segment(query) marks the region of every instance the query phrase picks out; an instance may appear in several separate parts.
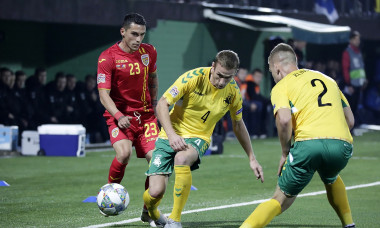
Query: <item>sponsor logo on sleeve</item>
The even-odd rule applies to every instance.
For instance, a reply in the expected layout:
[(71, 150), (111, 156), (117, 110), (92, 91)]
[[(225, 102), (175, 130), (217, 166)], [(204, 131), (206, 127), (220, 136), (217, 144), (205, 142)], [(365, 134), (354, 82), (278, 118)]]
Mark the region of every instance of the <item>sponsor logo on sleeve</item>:
[(112, 137), (115, 138), (118, 136), (119, 132), (119, 128), (117, 127), (113, 129), (112, 132)]
[(239, 109), (236, 113), (236, 115), (238, 115), (242, 112), (243, 108)]
[(175, 86), (173, 86), (169, 92), (172, 96), (174, 99), (179, 93), (178, 88)]
[(141, 54), (141, 59), (143, 64), (146, 66), (150, 65), (149, 64), (149, 55), (147, 54), (143, 54), (142, 56)]
[(97, 76), (97, 84), (104, 83), (106, 82), (106, 78), (105, 74), (101, 73), (100, 72)]
[(101, 62), (106, 61), (106, 59), (102, 58), (103, 59), (99, 60), (99, 63), (103, 63)]

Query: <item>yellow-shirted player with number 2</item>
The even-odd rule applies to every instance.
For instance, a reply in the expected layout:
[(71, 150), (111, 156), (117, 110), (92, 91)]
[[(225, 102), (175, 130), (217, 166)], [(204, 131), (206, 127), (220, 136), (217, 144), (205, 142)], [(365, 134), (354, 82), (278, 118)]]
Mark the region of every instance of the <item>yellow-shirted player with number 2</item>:
[[(347, 101), (334, 80), (319, 72), (306, 69), (298, 69), (296, 56), (293, 50), (289, 45), (281, 43), (272, 50), (268, 59), (269, 68), (276, 83), (271, 92), (271, 99), (274, 109), (275, 118), (282, 151), (282, 156), (279, 163), (278, 174), (278, 185), (272, 199), (260, 204), (244, 222), (240, 228), (253, 228), (264, 227), (276, 216), (280, 214), (290, 207), (298, 195), (311, 180), (316, 171), (325, 185), (328, 199), (341, 221), (343, 227), (348, 228), (356, 227), (353, 221), (344, 183), (338, 174), (347, 164), (352, 155), (353, 148), (352, 144), (353, 140), (350, 131), (354, 124), (354, 117)], [(294, 143), (291, 147), (292, 129), (294, 133)]]
[[(242, 118), (242, 100), (238, 86), (233, 79), (239, 66), (239, 59), (235, 51), (225, 50), (218, 53), (211, 67), (203, 67), (190, 70), (179, 77), (158, 102), (156, 112), (163, 128), (156, 142), (156, 146), (150, 164), (149, 169), (146, 173), (150, 179), (149, 189), (144, 192), (143, 199), (147, 206), (149, 214), (156, 224), (168, 227), (181, 227), (181, 213), (186, 203), (190, 192), (192, 181), (191, 171), (199, 168), (202, 156), (209, 146), (212, 133), (217, 122), (229, 111), (231, 116), (234, 131), (249, 159), (250, 165), (257, 179), (264, 181), (262, 168), (255, 157), (247, 130)], [(173, 168), (175, 172), (175, 180), (173, 196), (174, 200), (172, 211), (168, 219), (160, 213), (157, 208), (165, 192), (169, 176), (173, 173)], [(169, 108), (172, 104), (174, 106), (169, 114)]]

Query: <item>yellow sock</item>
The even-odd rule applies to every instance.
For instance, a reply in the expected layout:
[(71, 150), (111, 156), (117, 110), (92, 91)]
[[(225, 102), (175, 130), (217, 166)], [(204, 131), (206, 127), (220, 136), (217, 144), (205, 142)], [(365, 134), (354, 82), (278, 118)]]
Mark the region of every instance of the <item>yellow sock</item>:
[(331, 206), (333, 207), (341, 221), (343, 226), (351, 224), (353, 224), (353, 221), (351, 212), (348, 200), (346, 191), (345, 186), (340, 176), (339, 175), (337, 179), (333, 184), (325, 185), (326, 190), (328, 199)]
[(157, 209), (159, 204), (160, 204), (162, 197), (158, 198), (155, 198), (150, 195), (148, 191), (150, 190), (148, 189), (144, 192), (143, 197), (143, 199), (146, 206), (148, 210), (149, 215), (153, 220), (157, 220), (160, 216), (160, 213), (158, 209)]
[(280, 203), (276, 200), (274, 198), (270, 200), (260, 204), (251, 214), (244, 222), (240, 227), (241, 228), (261, 228), (266, 226), (273, 218), (281, 213), (281, 207)]
[(175, 180), (173, 196), (174, 200), (173, 207), (172, 211), (169, 217), (175, 221), (179, 222), (181, 219), (181, 214), (184, 207), (187, 201), (188, 197), (190, 193), (192, 181), (192, 176), (190, 168), (190, 166), (180, 165), (182, 166), (178, 165), (174, 167), (175, 173)]

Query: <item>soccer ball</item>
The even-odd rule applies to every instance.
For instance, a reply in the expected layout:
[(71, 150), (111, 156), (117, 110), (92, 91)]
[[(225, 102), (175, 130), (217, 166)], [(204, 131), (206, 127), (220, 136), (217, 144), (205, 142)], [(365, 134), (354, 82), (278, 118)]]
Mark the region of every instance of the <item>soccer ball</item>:
[(128, 207), (130, 200), (129, 195), (127, 191), (122, 185), (115, 183), (111, 183), (105, 185), (100, 188), (97, 198), (97, 204), (101, 214), (105, 216), (115, 216), (121, 214)]

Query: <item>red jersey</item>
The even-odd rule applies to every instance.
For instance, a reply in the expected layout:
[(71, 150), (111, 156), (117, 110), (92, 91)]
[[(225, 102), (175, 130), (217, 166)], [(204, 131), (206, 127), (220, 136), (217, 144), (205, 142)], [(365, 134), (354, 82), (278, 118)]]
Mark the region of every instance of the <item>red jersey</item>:
[[(97, 79), (98, 89), (106, 89), (110, 90), (110, 96), (119, 110), (125, 115), (133, 115), (133, 112), (136, 111), (142, 114), (148, 112), (153, 113), (151, 99), (148, 87), (148, 74), (156, 71), (156, 64), (157, 54), (156, 50), (152, 45), (143, 43), (140, 45), (139, 50), (132, 53), (127, 53), (120, 48), (118, 42), (100, 54), (98, 61), (98, 66)], [(110, 115), (106, 109), (105, 115)]]

